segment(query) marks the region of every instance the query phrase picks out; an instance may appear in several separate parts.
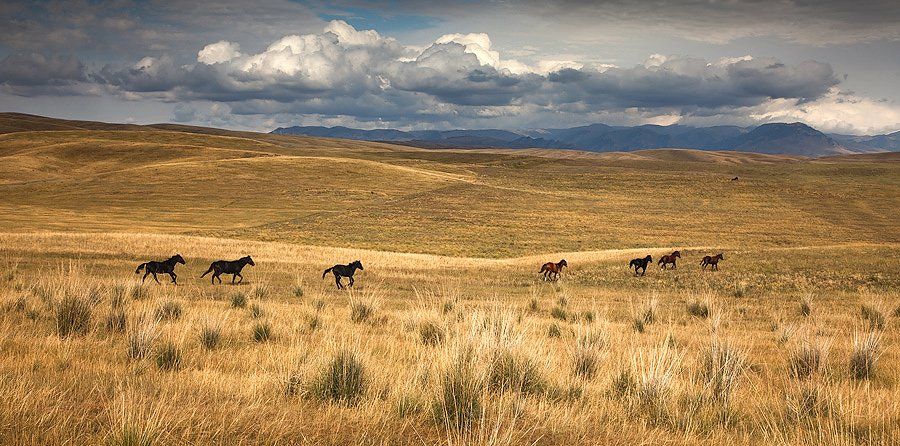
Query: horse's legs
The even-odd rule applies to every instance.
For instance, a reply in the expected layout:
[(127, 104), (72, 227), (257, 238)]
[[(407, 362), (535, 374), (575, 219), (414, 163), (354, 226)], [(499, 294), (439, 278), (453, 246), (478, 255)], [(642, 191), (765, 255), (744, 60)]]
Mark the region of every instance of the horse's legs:
[(143, 284), (146, 278), (150, 273), (150, 272), (151, 271), (147, 270), (144, 275), (142, 279), (142, 282)]
[(341, 283), (340, 279), (341, 277), (339, 275), (335, 274), (334, 273), (336, 285), (338, 289), (343, 289), (343, 285)]
[(349, 287), (353, 287), (354, 281), (354, 280), (353, 276), (350, 276), (349, 279)]
[(154, 271), (154, 273), (152, 273), (152, 275), (154, 279), (158, 284), (160, 283), (157, 277), (157, 275)]
[(177, 285), (177, 276), (174, 272), (170, 272), (169, 275), (170, 275), (172, 279), (172, 283)]

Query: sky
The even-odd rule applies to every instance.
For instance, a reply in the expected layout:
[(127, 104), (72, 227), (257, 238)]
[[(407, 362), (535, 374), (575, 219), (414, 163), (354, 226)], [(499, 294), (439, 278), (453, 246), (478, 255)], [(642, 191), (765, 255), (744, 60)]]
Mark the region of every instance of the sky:
[(167, 122), (260, 131), (293, 125), (315, 125), (405, 129), (493, 128), (512, 129), (557, 128), (597, 123), (620, 125), (660, 124), (752, 126), (768, 122), (804, 122), (826, 132), (857, 134), (889, 133), (900, 130), (900, 2), (895, 0), (853, 1), (816, 0), (490, 1), (242, 1), (2, 1), (0, 9), (0, 110), (74, 119), (143, 123)]

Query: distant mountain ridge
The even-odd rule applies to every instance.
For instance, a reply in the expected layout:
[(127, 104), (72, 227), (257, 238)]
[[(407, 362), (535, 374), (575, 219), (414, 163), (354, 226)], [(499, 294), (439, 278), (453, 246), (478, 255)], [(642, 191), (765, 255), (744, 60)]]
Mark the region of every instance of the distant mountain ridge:
[(401, 143), (420, 147), (437, 148), (515, 148), (574, 149), (598, 152), (623, 151), (663, 148), (686, 148), (706, 150), (731, 150), (770, 154), (798, 155), (811, 157), (887, 151), (900, 151), (900, 131), (885, 135), (863, 136), (825, 134), (803, 123), (771, 123), (753, 127), (723, 126), (706, 127), (645, 125), (631, 127), (596, 124), (570, 128), (512, 131), (496, 129), (470, 130), (446, 130), (404, 131), (392, 129), (364, 130), (342, 127), (298, 126), (274, 129), (271, 133)]

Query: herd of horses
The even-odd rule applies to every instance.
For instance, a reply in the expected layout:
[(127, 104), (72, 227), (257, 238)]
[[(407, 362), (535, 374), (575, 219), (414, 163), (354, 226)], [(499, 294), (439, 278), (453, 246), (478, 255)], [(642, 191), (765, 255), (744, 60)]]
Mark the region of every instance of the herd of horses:
[[(567, 260), (563, 259), (558, 262), (550, 262), (543, 264), (539, 272), (543, 276), (543, 280), (558, 280), (563, 268), (568, 266)], [(644, 257), (632, 259), (629, 264), (629, 270), (633, 269), (635, 276), (644, 276), (648, 265), (652, 264), (653, 260), (651, 254)], [(681, 252), (677, 250), (670, 254), (664, 255), (659, 259), (658, 264), (661, 269), (665, 270), (677, 268), (677, 260), (681, 258)], [(706, 270), (708, 265), (712, 271), (718, 271), (718, 262), (725, 259), (723, 253), (719, 253), (715, 255), (705, 255), (700, 262), (701, 269)]]
[[(224, 283), (220, 277), (223, 273), (232, 275), (232, 284), (238, 284), (243, 281), (242, 270), (247, 265), (255, 266), (253, 259), (249, 255), (233, 261), (219, 260), (212, 262), (207, 270), (199, 277), (203, 278), (212, 272), (211, 283)], [(177, 275), (174, 270), (177, 264), (186, 265), (185, 259), (179, 254), (177, 254), (164, 261), (149, 261), (141, 264), (135, 269), (135, 274), (139, 274), (143, 270), (142, 284), (150, 274), (158, 284), (158, 274), (166, 274), (170, 276), (173, 284), (177, 284)], [(338, 289), (345, 289), (341, 279), (345, 277), (349, 279), (348, 287), (352, 287), (354, 283), (354, 275), (357, 270), (364, 270), (361, 260), (357, 260), (345, 265), (337, 264), (323, 271), (322, 280), (329, 273), (333, 274)], [(567, 260), (563, 259), (558, 262), (548, 262), (543, 265), (538, 274), (543, 276), (543, 280), (558, 280), (563, 268), (568, 266)], [(641, 258), (632, 259), (629, 264), (629, 269), (633, 269), (635, 276), (644, 276), (648, 267), (653, 261), (651, 254)], [(681, 258), (681, 252), (676, 250), (670, 254), (662, 256), (658, 262), (659, 267), (664, 270), (677, 268), (677, 260)], [(711, 270), (718, 270), (718, 262), (724, 259), (723, 253), (712, 256), (708, 255), (703, 257), (700, 263), (701, 269), (705, 270), (709, 266)]]

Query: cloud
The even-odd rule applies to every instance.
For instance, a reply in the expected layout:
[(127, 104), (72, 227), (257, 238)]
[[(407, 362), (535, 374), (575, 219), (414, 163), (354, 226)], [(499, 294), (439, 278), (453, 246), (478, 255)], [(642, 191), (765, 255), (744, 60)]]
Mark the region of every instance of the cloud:
[(19, 52), (8, 55), (0, 63), (0, 84), (6, 92), (22, 96), (30, 96), (54, 94), (64, 95), (94, 94), (96, 89), (83, 86), (88, 80), (84, 64), (74, 56), (68, 55), (48, 55), (32, 52)]

